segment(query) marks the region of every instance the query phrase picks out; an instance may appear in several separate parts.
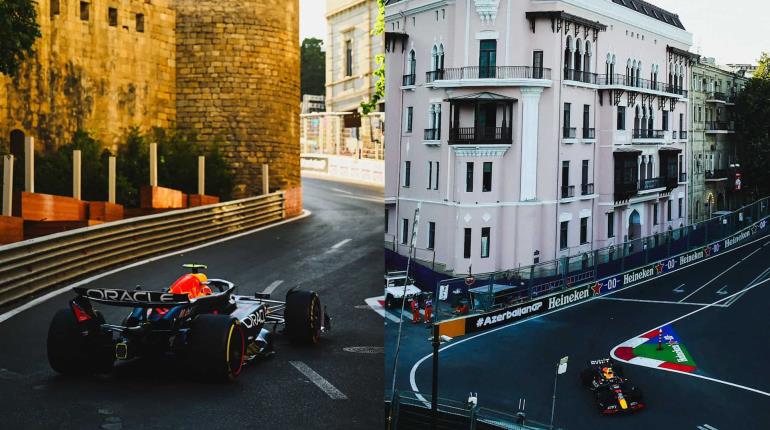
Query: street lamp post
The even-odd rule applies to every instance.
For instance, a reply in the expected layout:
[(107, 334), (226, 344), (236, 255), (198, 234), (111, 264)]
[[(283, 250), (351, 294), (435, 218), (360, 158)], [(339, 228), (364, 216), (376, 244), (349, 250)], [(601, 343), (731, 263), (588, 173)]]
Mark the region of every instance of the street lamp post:
[(555, 375), (553, 392), (552, 405), (552, 409), (550, 425), (550, 429), (554, 429), (555, 406), (556, 404), (556, 389), (557, 385), (558, 375), (566, 373), (568, 361), (568, 356), (564, 356), (559, 362), (557, 366), (557, 370)]

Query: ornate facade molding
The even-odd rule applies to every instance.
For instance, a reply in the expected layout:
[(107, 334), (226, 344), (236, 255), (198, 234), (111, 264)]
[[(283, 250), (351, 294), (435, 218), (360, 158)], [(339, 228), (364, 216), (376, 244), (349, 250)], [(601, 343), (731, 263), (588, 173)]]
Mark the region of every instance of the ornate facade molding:
[(478, 14), (483, 24), (494, 24), (498, 12), (500, 0), (474, 0), (475, 7)]

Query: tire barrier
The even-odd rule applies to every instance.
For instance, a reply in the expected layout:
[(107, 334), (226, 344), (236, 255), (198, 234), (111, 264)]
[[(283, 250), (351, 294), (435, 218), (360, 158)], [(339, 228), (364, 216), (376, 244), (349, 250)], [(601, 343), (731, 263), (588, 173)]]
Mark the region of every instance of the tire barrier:
[(11, 244), (0, 247), (0, 305), (4, 305), (49, 288), (147, 257), (199, 244), (280, 221), (285, 218), (285, 200), (284, 191), (212, 205), (172, 211), (98, 225)]

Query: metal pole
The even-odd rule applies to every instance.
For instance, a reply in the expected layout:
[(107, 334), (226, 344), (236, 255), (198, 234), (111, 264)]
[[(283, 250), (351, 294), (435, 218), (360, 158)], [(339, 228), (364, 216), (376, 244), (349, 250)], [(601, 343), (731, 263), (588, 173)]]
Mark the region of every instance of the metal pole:
[(73, 198), (81, 201), (81, 173), (82, 159), (80, 150), (73, 150), (73, 172), (72, 176), (73, 190)]
[(439, 357), (440, 335), (439, 325), (434, 323), (433, 330), (433, 339), (432, 343), (433, 349), (432, 366), (433, 364), (432, 373), (432, 397), (431, 401), (432, 421), (432, 429), (436, 430), (438, 421), (438, 389), (439, 367)]
[(149, 152), (150, 163), (149, 170), (150, 168), (149, 175), (150, 175), (149, 180), (151, 187), (158, 187), (158, 172), (157, 159), (158, 161), (157, 152), (157, 143), (150, 143)]
[(108, 202), (114, 204), (116, 203), (116, 157), (111, 155), (108, 159)]
[(5, 155), (3, 158), (3, 179), (2, 202), (2, 216), (12, 216), (12, 205), (13, 183), (13, 167), (14, 159), (13, 155)]
[(35, 186), (34, 173), (35, 156), (34, 149), (34, 137), (26, 137), (24, 145), (25, 155), (24, 166), (25, 164), (25, 191), (29, 193), (34, 193)]
[(553, 392), (552, 403), (552, 407), (550, 425), (550, 429), (554, 429), (555, 406), (556, 402), (556, 392), (558, 376), (558, 368), (557, 366), (557, 371), (555, 375)]
[(205, 156), (198, 156), (198, 195), (205, 195)]

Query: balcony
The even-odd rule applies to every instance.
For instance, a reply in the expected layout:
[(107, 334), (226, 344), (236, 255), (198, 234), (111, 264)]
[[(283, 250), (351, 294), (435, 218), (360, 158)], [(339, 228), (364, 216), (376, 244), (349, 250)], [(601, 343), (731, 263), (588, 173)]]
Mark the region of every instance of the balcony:
[(598, 74), (594, 73), (571, 69), (564, 69), (564, 80), (571, 81), (586, 83), (591, 84), (597, 84)]
[(477, 86), (481, 87), (496, 86), (529, 86), (546, 87), (551, 85), (551, 69), (545, 68), (535, 68), (527, 66), (468, 66), (470, 67), (448, 68), (441, 71), (431, 72), (432, 84), (436, 87), (470, 87)]
[(710, 121), (706, 123), (706, 133), (710, 133), (714, 134), (721, 133), (731, 133), (735, 131), (734, 122), (730, 121), (731, 122), (725, 121)]
[(640, 181), (638, 192), (647, 192), (660, 189), (666, 189), (666, 178), (659, 177), (657, 178), (651, 178)]
[(403, 79), (402, 84), (404, 87), (413, 86), (415, 85), (415, 79), (416, 75), (414, 74), (408, 74), (403, 76)]
[(726, 169), (719, 169), (717, 170), (705, 171), (705, 177), (706, 181), (716, 182), (717, 181), (724, 181), (728, 179), (729, 175), (729, 171)]
[(597, 76), (596, 83), (601, 86), (610, 86), (629, 87), (636, 88), (640, 90), (645, 90), (677, 95), (687, 99), (688, 91), (673, 85), (667, 85), (661, 82), (648, 80), (638, 77), (630, 78), (632, 77), (619, 74), (603, 74)]
[(573, 198), (575, 195), (575, 186), (562, 186), (561, 189), (561, 197), (562, 199)]
[(583, 139), (592, 140), (596, 139), (595, 138), (595, 128), (587, 128), (583, 127), (582, 137)]
[(665, 134), (665, 130), (641, 129), (633, 129), (633, 139), (649, 139), (660, 140), (664, 139)]
[(614, 199), (616, 202), (627, 201), (632, 197), (638, 194), (638, 182), (627, 182), (629, 183), (616, 182), (614, 186)]
[(440, 129), (436, 128), (431, 128), (433, 129), (425, 129), (424, 132), (424, 140), (427, 141), (438, 141), (442, 138), (441, 137)]
[(450, 129), (449, 142), (450, 145), (512, 145), (512, 131), (511, 127), (455, 127)]
[(584, 196), (593, 195), (594, 193), (594, 185), (595, 184), (592, 183), (588, 184), (582, 184), (581, 187), (581, 195)]
[(576, 128), (574, 127), (564, 127), (563, 130), (562, 137), (565, 139), (575, 139), (576, 137)]
[(715, 103), (734, 104), (736, 96), (735, 94), (727, 94), (720, 92), (709, 92), (706, 97), (706, 103)]
[[(680, 131), (679, 134), (679, 139), (682, 140), (687, 140), (688, 136), (688, 132), (686, 131)], [(674, 137), (675, 139), (677, 138), (675, 137)]]
[(426, 83), (431, 83), (437, 80), (441, 80), (444, 79), (444, 70), (434, 70), (436, 71), (432, 71), (426, 72)]

